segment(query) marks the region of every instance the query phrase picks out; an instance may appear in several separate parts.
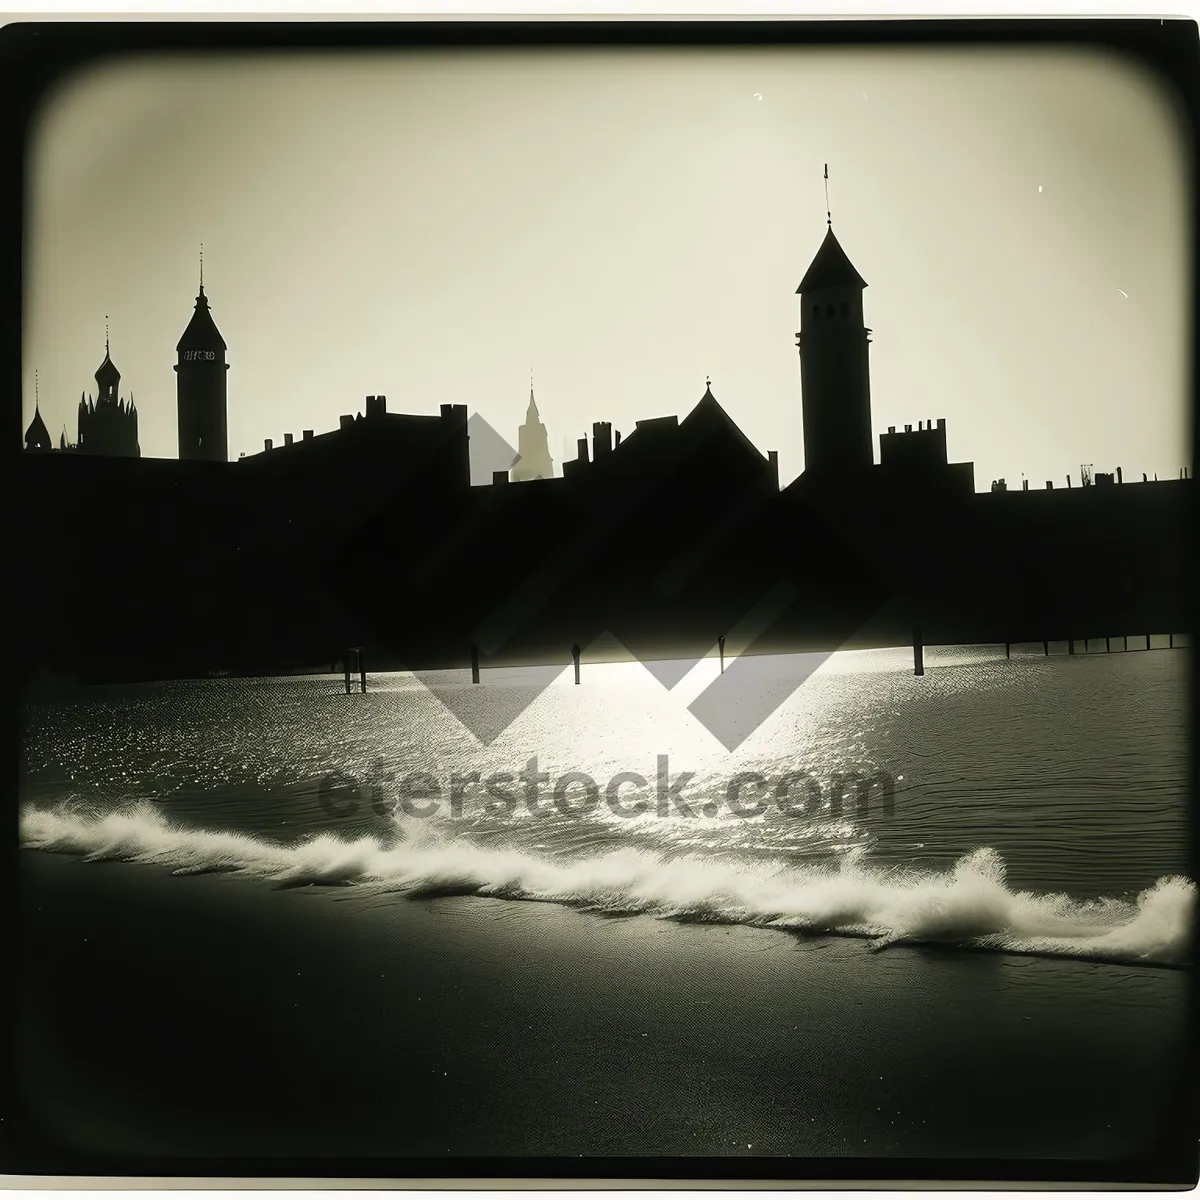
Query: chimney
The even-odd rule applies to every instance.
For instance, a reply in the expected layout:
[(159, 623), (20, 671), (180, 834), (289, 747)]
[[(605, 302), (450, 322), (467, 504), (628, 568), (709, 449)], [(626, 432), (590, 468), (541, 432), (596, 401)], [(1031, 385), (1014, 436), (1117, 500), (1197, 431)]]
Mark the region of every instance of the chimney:
[(386, 397), (382, 395), (376, 396), (368, 396), (366, 399), (366, 415), (368, 419), (375, 419), (384, 416), (386, 412)]
[(907, 433), (912, 431), (912, 424), (906, 424), (903, 430)]
[(610, 422), (594, 422), (593, 427), (593, 448), (596, 459), (611, 452), (612, 448), (611, 435), (612, 431)]
[(340, 422), (339, 426), (341, 430), (346, 430), (351, 428), (354, 423), (354, 416), (347, 414), (340, 415)]
[(306, 441), (311, 440), (313, 437), (314, 431), (310, 429), (303, 431), (302, 436), (303, 440)]
[(589, 463), (588, 442), (586, 436), (577, 440), (577, 458), (580, 463)]
[(509, 480), (509, 474), (508, 470), (493, 470), (492, 475), (492, 485), (508, 484)]
[(889, 426), (887, 430), (888, 434), (895, 434), (896, 430), (896, 426), (892, 425), (894, 426)]
[(268, 438), (269, 439), (264, 439), (264, 451), (271, 451), (273, 447), (273, 440)]
[(1122, 469), (1119, 465), (1116, 469), (1117, 483), (1119, 484), (1123, 482)]
[(291, 446), (293, 443), (293, 435), (290, 433), (285, 433), (284, 438), (284, 446)]
[(942, 430), (946, 428), (946, 418), (938, 418), (937, 421), (937, 429)]
[(778, 489), (779, 481), (778, 451), (772, 449), (768, 454), (770, 473), (774, 486)]
[(924, 427), (924, 422), (919, 420), (918, 425), (918, 431), (923, 431)]
[(615, 438), (614, 449), (621, 444), (621, 434), (619, 430), (615, 432)]
[(1054, 485), (1052, 480), (1046, 480), (1046, 490), (1053, 490)]
[(1022, 491), (1029, 491), (1029, 483), (1028, 479), (1023, 479), (1022, 484)]

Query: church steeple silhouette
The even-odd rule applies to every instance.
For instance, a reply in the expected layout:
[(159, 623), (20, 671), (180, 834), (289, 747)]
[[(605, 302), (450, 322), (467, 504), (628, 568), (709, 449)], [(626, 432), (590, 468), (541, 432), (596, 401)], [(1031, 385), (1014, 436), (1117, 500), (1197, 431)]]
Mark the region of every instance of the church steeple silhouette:
[(53, 447), (48, 430), (40, 413), (40, 402), (37, 373), (35, 370), (35, 413), (25, 433), (25, 450), (30, 451), (50, 451)]
[(511, 480), (524, 481), (541, 478), (554, 478), (553, 462), (549, 453), (546, 426), (541, 422), (534, 395), (532, 376), (525, 423), (519, 429), (518, 456), (511, 469)]
[(865, 470), (873, 465), (868, 349), (871, 331), (864, 325), (863, 292), (867, 284), (854, 267), (833, 232), (827, 192), (827, 234), (796, 292), (800, 297), (801, 321), (797, 341), (801, 363), (805, 474), (821, 476)]
[(203, 281), (203, 249), (201, 245), (199, 288), (192, 317), (177, 346), (178, 362), (173, 368), (177, 374), (177, 401), (179, 456), (181, 460), (225, 462), (228, 458), (226, 354), (227, 346), (213, 320)]
[(131, 395), (128, 402), (120, 397), (121, 374), (112, 359), (108, 319), (106, 315), (105, 357), (93, 376), (98, 389), (95, 399), (82, 394), (78, 409), (76, 449), (81, 453), (98, 455), (139, 457), (138, 414)]

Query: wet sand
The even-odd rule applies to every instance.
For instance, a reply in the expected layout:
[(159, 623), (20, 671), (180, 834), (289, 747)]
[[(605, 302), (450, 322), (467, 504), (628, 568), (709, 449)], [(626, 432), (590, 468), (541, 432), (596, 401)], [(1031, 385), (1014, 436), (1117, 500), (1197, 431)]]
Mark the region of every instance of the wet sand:
[(159, 868), (23, 851), (20, 857), (24, 944), (19, 989), (17, 1084), (42, 1144), (79, 1160), (244, 1159), (248, 1174), (266, 1159), (327, 1160), (430, 1156), (433, 1173), (451, 1173), (458, 1156), (740, 1156), (1121, 1159), (1148, 1153), (1171, 1122), (1185, 1044), (1188, 972), (898, 946), (873, 954), (862, 941), (733, 926), (683, 925), (644, 917), (604, 918), (556, 905), (460, 896), (415, 900), (326, 888), (281, 890), (224, 875), (176, 877)]

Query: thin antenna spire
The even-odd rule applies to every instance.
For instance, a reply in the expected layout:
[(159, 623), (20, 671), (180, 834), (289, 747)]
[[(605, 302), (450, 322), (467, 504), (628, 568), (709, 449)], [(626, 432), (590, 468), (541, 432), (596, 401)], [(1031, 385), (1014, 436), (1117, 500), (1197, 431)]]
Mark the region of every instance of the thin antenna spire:
[(829, 198), (829, 179), (828, 166), (827, 162), (824, 166), (825, 193), (827, 205), (827, 224), (830, 229), (832, 225), (831, 214), (831, 208)]
[(110, 355), (109, 334), (109, 318), (107, 313), (105, 318), (106, 324), (106, 357)]
[(39, 392), (39, 386), (38, 371), (35, 367), (35, 412), (38, 410), (40, 401)]
[(200, 246), (199, 269), (199, 285), (200, 293), (203, 294), (204, 283), (203, 282), (203, 244), (201, 241)]

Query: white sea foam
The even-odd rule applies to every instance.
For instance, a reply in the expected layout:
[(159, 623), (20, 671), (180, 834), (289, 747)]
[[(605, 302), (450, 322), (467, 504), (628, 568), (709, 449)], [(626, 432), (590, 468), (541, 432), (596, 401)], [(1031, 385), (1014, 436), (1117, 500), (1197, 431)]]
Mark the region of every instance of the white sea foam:
[(553, 860), (513, 848), (485, 846), (423, 830), (391, 847), (370, 836), (347, 841), (326, 833), (292, 845), (281, 845), (238, 833), (192, 828), (171, 823), (152, 805), (144, 804), (98, 816), (65, 809), (25, 808), (21, 821), (21, 841), (25, 847), (83, 856), (87, 860), (113, 859), (170, 866), (176, 873), (227, 872), (282, 884), (342, 884), (418, 894), (449, 891), (572, 904), (611, 913), (640, 913), (681, 920), (736, 923), (867, 936), (876, 950), (901, 942), (929, 942), (1013, 952), (1160, 965), (1189, 963), (1196, 893), (1195, 883), (1181, 876), (1162, 877), (1134, 901), (1112, 898), (1090, 900), (1010, 889), (1001, 857), (991, 848), (977, 849), (946, 870), (880, 867), (856, 851), (831, 867), (742, 860), (728, 854), (673, 855), (627, 847), (580, 860)]

